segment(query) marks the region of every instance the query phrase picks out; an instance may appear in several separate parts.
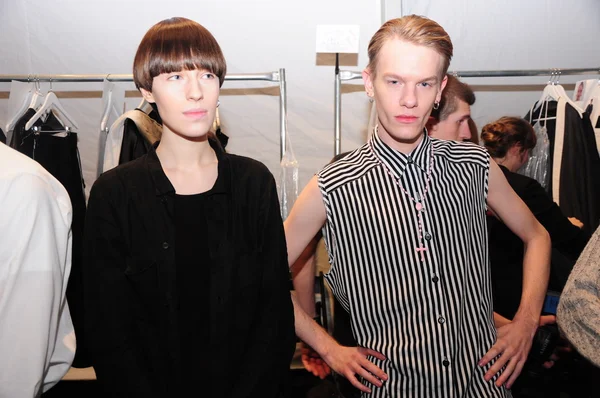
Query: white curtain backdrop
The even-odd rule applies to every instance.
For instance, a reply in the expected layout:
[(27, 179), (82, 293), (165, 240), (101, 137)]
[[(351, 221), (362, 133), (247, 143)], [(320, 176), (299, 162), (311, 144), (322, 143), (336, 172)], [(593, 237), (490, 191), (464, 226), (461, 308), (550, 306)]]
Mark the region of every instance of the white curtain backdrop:
[[(209, 29), (219, 41), (227, 60), (229, 73), (256, 73), (286, 69), (288, 94), (288, 129), (300, 170), (300, 189), (304, 186), (315, 172), (333, 156), (334, 69), (331, 57), (317, 57), (315, 50), (315, 27), (320, 24), (351, 24), (360, 26), (360, 53), (341, 69), (360, 71), (368, 63), (366, 52), (369, 39), (385, 19), (413, 13), (436, 19), (449, 33), (456, 49), (450, 70), (480, 70), (600, 67), (600, 2), (595, 0), (488, 0), (484, 2), (472, 0), (406, 0), (402, 1), (336, 0), (322, 1), (259, 0), (145, 1), (0, 0), (0, 74), (110, 74), (130, 73), (135, 50), (144, 33), (156, 22), (172, 16), (183, 16), (197, 21)], [(222, 90), (220, 113), (223, 130), (230, 138), (229, 151), (262, 160), (278, 177), (279, 153), (279, 110), (276, 84), (257, 82), (226, 82)], [(524, 78), (464, 79), (476, 90), (477, 100), (472, 113), (478, 127), (502, 115), (524, 115), (540, 94), (548, 77)], [(81, 157), (88, 191), (96, 174), (98, 129), (102, 110), (102, 83), (52, 83), (64, 107), (78, 121)], [(366, 141), (370, 108), (361, 80), (342, 84), (342, 151), (354, 149)], [(10, 116), (7, 109), (10, 83), (0, 83), (0, 127)], [(141, 101), (133, 84), (120, 83), (127, 89), (127, 109), (133, 108)], [(571, 91), (574, 82), (587, 77), (564, 76), (560, 81)]]

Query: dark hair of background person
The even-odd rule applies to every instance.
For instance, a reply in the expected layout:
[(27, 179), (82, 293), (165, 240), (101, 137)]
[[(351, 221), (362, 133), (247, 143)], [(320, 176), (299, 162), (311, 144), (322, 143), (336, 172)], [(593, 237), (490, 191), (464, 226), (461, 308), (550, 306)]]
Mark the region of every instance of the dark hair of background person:
[(470, 86), (462, 82), (456, 77), (452, 75), (447, 75), (447, 83), (442, 93), (442, 95), (438, 109), (433, 109), (431, 113), (431, 117), (435, 118), (438, 122), (446, 120), (448, 116), (457, 110), (459, 100), (464, 102), (471, 106), (475, 103), (476, 97)]
[(530, 150), (534, 148), (536, 144), (536, 139), (535, 132), (531, 124), (524, 119), (519, 117), (502, 117), (496, 121), (488, 124), (483, 127), (481, 135), (481, 141), (493, 158), (501, 158), (505, 157), (508, 151), (514, 146), (519, 146), (521, 151)]

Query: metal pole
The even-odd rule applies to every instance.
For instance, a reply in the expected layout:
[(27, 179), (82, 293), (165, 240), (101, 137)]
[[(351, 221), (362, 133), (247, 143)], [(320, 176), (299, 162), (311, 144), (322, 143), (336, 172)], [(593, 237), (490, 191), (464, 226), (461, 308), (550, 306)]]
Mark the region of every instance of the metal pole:
[(335, 103), (334, 110), (334, 156), (335, 156), (341, 153), (341, 83), (339, 65), (339, 54), (336, 53), (335, 77), (334, 98)]
[(285, 155), (287, 139), (287, 94), (286, 81), (285, 68), (279, 69), (280, 99), (280, 161), (283, 157)]

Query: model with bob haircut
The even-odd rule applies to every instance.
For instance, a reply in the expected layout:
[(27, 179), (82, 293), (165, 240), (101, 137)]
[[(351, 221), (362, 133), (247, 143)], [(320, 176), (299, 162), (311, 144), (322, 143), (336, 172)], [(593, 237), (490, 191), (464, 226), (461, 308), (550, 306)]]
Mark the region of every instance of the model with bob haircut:
[(86, 322), (94, 369), (108, 396), (159, 397), (200, 396), (244, 397), (279, 397), (285, 395), (290, 362), (295, 348), (294, 319), (290, 296), (286, 246), (275, 181), (268, 169), (258, 161), (226, 153), (209, 132), (219, 103), (219, 92), (225, 77), (226, 65), (221, 49), (212, 34), (197, 23), (184, 18), (171, 18), (154, 25), (145, 35), (138, 48), (133, 67), (135, 83), (147, 101), (156, 105), (163, 123), (162, 138), (148, 154), (109, 171), (99, 177), (91, 191), (86, 218), (84, 275)]

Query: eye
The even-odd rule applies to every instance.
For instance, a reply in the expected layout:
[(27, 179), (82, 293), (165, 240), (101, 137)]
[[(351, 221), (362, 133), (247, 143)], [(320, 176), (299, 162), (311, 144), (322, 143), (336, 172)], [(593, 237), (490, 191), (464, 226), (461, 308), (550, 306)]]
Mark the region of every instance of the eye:
[(212, 73), (206, 73), (201, 77), (204, 79), (212, 80), (212, 79), (216, 78), (216, 75)]
[(388, 84), (393, 85), (397, 85), (399, 83), (398, 80), (388, 80)]
[(168, 80), (179, 80), (183, 77), (181, 75), (177, 74), (171, 74), (168, 78)]
[(430, 87), (433, 85), (429, 82), (423, 82), (419, 83), (422, 87)]

